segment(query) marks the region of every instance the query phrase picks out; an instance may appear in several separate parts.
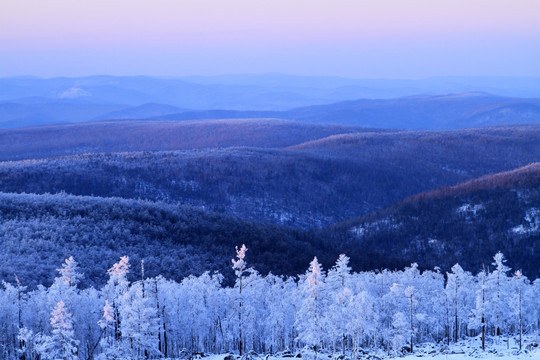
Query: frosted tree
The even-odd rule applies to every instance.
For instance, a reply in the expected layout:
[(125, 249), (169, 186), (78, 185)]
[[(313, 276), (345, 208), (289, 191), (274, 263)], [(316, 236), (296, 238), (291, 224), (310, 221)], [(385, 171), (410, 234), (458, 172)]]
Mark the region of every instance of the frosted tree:
[(347, 329), (353, 340), (353, 350), (355, 354), (358, 352), (363, 337), (366, 341), (375, 335), (378, 319), (377, 313), (375, 310), (375, 304), (372, 297), (367, 291), (363, 291), (358, 294), (354, 295), (351, 300), (349, 310), (350, 320), (347, 324)]
[(127, 279), (127, 275), (129, 272), (130, 265), (128, 256), (123, 256), (118, 263), (115, 263), (107, 272), (109, 275), (109, 279), (102, 291), (105, 299), (109, 300), (112, 306), (114, 315), (115, 337), (114, 335), (115, 340), (119, 340), (121, 336), (120, 327), (120, 312), (119, 314), (120, 299), (124, 294), (128, 292), (129, 284)]
[(513, 284), (515, 291), (515, 295), (512, 302), (513, 314), (515, 314), (517, 318), (519, 338), (519, 350), (522, 351), (523, 322), (523, 300), (524, 290), (527, 283), (527, 279), (520, 270), (517, 270), (514, 275), (513, 280)]
[(59, 301), (53, 310), (51, 315), (50, 322), (52, 329), (52, 336), (43, 336), (39, 344), (36, 345), (38, 351), (43, 359), (49, 359), (54, 360), (58, 359), (69, 360), (78, 360), (78, 342), (74, 338), (73, 324), (71, 315), (68, 311), (63, 301)]
[(114, 348), (115, 343), (114, 342), (115, 316), (114, 310), (111, 304), (107, 298), (105, 304), (103, 308), (103, 313), (102, 318), (97, 322), (101, 330), (99, 345), (100, 345), (102, 353), (98, 357), (99, 360), (112, 359), (114, 358), (116, 351)]
[(448, 325), (447, 312), (447, 300), (445, 294), (445, 280), (443, 275), (436, 268), (435, 271), (425, 270), (421, 275), (413, 286), (415, 291), (413, 299), (414, 305), (414, 335), (419, 341), (421, 336), (426, 341), (439, 341), (442, 337), (447, 336)]
[(408, 298), (409, 302), (409, 311), (410, 317), (409, 315), (410, 327), (410, 352), (413, 352), (413, 338), (414, 334), (413, 313), (413, 295), (415, 291), (413, 286), (409, 286), (405, 289), (404, 293), (407, 298)]
[(72, 311), (77, 308), (76, 304), (79, 292), (77, 286), (83, 276), (79, 271), (79, 268), (77, 263), (71, 255), (57, 270), (59, 274), (55, 279), (52, 285), (48, 290), (49, 302), (51, 308), (55, 306), (61, 300), (67, 308)]
[(472, 307), (473, 301), (470, 290), (473, 285), (473, 279), (471, 274), (463, 270), (463, 269), (459, 264), (455, 264), (451, 269), (453, 271), (447, 274), (447, 283), (445, 289), (446, 296), (449, 301), (449, 306), (448, 310), (451, 315), (453, 323), (452, 332), (448, 329), (448, 337), (450, 337), (450, 333), (452, 333), (454, 342), (457, 342), (460, 338), (460, 330), (463, 324), (467, 324), (468, 309)]
[(18, 353), (19, 360), (25, 360), (34, 358), (34, 335), (33, 331), (27, 328), (23, 327), (19, 330), (17, 337), (20, 346), (19, 348)]
[(399, 311), (395, 313), (392, 319), (392, 328), (393, 330), (392, 335), (391, 346), (395, 353), (401, 353), (406, 343), (409, 336), (409, 326), (406, 315), (403, 312)]
[(265, 344), (272, 354), (277, 349), (282, 349), (293, 346), (294, 336), (294, 323), (296, 307), (296, 300), (297, 290), (296, 283), (291, 279), (284, 279), (281, 277), (270, 274), (264, 279), (267, 284), (265, 294), (263, 300), (268, 313), (267, 320), (265, 323), (267, 338)]
[(22, 313), (25, 306), (27, 295), (25, 292), (26, 288), (20, 284), (17, 276), (15, 275), (16, 286), (6, 282), (2, 281), (3, 291), (0, 291), (0, 320), (1, 318), (0, 344), (2, 345), (4, 356), (15, 356), (14, 354), (21, 351), (24, 346), (23, 340), (16, 341), (17, 336), (23, 328)]
[(327, 308), (328, 300), (326, 296), (323, 269), (315, 256), (306, 274), (302, 290), (304, 297), (301, 306), (299, 310), (296, 324), (298, 332), (298, 340), (314, 351), (316, 358), (318, 350), (323, 346), (327, 327), (325, 313)]
[[(320, 351), (352, 351), (357, 356), (361, 348), (377, 352), (382, 347), (400, 354), (422, 342), (438, 342), (453, 335), (455, 341), (469, 335), (475, 337), (481, 333), (483, 349), (488, 334), (515, 335), (516, 345), (519, 336), (521, 348), (526, 334), (537, 337), (540, 323), (540, 279), (530, 282), (519, 270), (510, 278), (502, 254), (495, 254), (492, 272), (482, 271), (475, 278), (456, 264), (447, 275), (447, 283), (439, 270), (419, 272), (415, 264), (400, 271), (390, 271), (351, 273), (346, 256), (341, 256), (326, 277), (316, 257), (305, 273), (295, 278), (286, 278), (270, 274), (264, 277), (245, 265), (246, 250), (245, 246), (237, 249), (237, 255), (232, 263), (237, 280), (234, 286), (222, 286), (223, 276), (218, 273), (187, 277), (178, 282), (161, 277), (145, 279), (130, 285), (128, 281), (129, 262), (126, 256), (108, 270), (109, 280), (101, 290), (76, 288), (80, 272), (73, 260), (68, 259), (59, 270), (60, 274), (49, 288), (40, 285), (28, 292), (20, 285), (5, 283), (0, 288), (0, 358), (25, 360), (42, 359), (94, 359), (99, 360), (159, 358), (186, 358), (195, 352), (225, 353), (239, 350), (240, 340), (243, 354), (252, 349), (258, 353), (301, 350), (306, 359), (320, 356)], [(467, 314), (471, 314), (468, 325), (472, 332), (464, 331)]]
[(479, 278), (480, 288), (477, 292), (476, 297), (476, 306), (472, 311), (472, 315), (469, 321), (468, 327), (471, 329), (476, 329), (480, 328), (481, 334), (481, 344), (482, 350), (485, 350), (485, 344), (486, 322), (486, 273), (485, 268), (476, 276)]
[(248, 250), (244, 243), (239, 250), (238, 247), (235, 247), (237, 260), (233, 259), (231, 260), (233, 265), (232, 267), (235, 273), (236, 277), (236, 282), (235, 286), (238, 290), (237, 304), (238, 314), (238, 344), (239, 354), (242, 356), (244, 349), (244, 336), (243, 332), (244, 328), (243, 319), (243, 303), (244, 301), (243, 296), (244, 278), (248, 269), (246, 263), (245, 258), (247, 250)]
[[(410, 285), (405, 287), (398, 283), (394, 283), (391, 287), (387, 299), (393, 302), (394, 308), (392, 319), (392, 327), (393, 329), (392, 336), (404, 336), (406, 335), (410, 342), (409, 351), (413, 352), (413, 338), (414, 334), (413, 319), (413, 307), (414, 301), (413, 296), (415, 291), (413, 286)], [(397, 328), (394, 324), (396, 320), (395, 313), (401, 313), (404, 317), (407, 313), (407, 320), (408, 328), (406, 332), (401, 327)], [(403, 277), (400, 281), (412, 284), (413, 282), (405, 276), (406, 272), (403, 272)], [(397, 350), (393, 343), (392, 345), (393, 350)]]
[(346, 254), (341, 254), (336, 262), (335, 266), (331, 268), (328, 272), (326, 280), (327, 286), (328, 284), (329, 291), (338, 292), (347, 287), (350, 288), (351, 272), (351, 267), (349, 266), (350, 258), (345, 255)]
[(350, 315), (349, 308), (353, 293), (350, 289), (351, 269), (349, 265), (350, 260), (346, 255), (341, 254), (336, 262), (335, 266), (329, 270), (326, 279), (327, 291), (331, 298), (331, 302), (328, 317), (329, 330), (331, 334), (335, 349), (335, 344), (336, 340), (341, 342), (342, 351), (345, 352), (348, 334), (347, 325)]
[(511, 311), (508, 300), (511, 296), (510, 278), (506, 275), (511, 269), (505, 265), (506, 260), (501, 252), (499, 252), (494, 256), (494, 260), (492, 264), (495, 268), (487, 277), (486, 281), (487, 301), (489, 305), (486, 309), (486, 313), (487, 321), (494, 326), (496, 336), (500, 336), (509, 324)]
[(61, 276), (60, 278), (65, 285), (70, 286), (77, 286), (80, 281), (83, 277), (83, 274), (79, 272), (78, 263), (74, 259), (72, 255), (63, 263), (61, 268), (57, 269)]
[(142, 284), (137, 282), (122, 296), (120, 313), (121, 319), (121, 333), (125, 351), (129, 347), (128, 351), (134, 359), (138, 359), (147, 358), (151, 355), (155, 355), (159, 354), (158, 347), (158, 335), (159, 329), (156, 308), (148, 296), (144, 296)]

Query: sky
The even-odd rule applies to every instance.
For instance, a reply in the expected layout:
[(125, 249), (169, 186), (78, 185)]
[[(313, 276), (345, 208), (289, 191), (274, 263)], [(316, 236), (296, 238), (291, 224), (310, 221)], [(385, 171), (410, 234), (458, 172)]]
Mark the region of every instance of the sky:
[(43, 77), (95, 75), (99, 74), (169, 76), (266, 73), (275, 72), (303, 75), (334, 75), (359, 78), (422, 78), (434, 76), (540, 76), (540, 0), (0, 0), (0, 76), (34, 75)]

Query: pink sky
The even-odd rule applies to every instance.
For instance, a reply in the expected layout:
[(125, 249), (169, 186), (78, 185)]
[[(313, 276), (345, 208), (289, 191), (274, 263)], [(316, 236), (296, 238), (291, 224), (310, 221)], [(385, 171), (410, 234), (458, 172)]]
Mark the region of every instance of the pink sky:
[(540, 75), (540, 1), (532, 0), (304, 0), (1, 0), (0, 8), (0, 76), (31, 74), (45, 76), (102, 74), (132, 75), (137, 74), (168, 75), (275, 72), (363, 77), (421, 77), (437, 75)]

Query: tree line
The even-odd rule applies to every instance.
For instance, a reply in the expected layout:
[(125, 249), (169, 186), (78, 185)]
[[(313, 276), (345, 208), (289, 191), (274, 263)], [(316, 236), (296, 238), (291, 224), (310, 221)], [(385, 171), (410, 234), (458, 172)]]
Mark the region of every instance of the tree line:
[[(322, 352), (340, 352), (357, 354), (361, 351), (382, 350), (392, 353), (413, 352), (417, 343), (433, 342), (449, 344), (466, 338), (481, 335), (483, 349), (488, 346), (485, 339), (496, 340), (502, 336), (516, 336), (521, 347), (522, 334), (538, 333), (540, 320), (540, 280), (530, 281), (519, 271), (511, 273), (502, 253), (495, 254), (492, 265), (473, 275), (456, 264), (446, 275), (437, 270), (420, 271), (415, 263), (399, 271), (388, 270), (352, 273), (347, 256), (341, 254), (333, 267), (326, 272), (315, 257), (304, 274), (293, 277), (260, 274), (246, 263), (247, 247), (237, 248), (232, 264), (236, 279), (234, 286), (222, 286), (223, 276), (217, 272), (187, 277), (179, 282), (161, 277), (145, 277), (143, 262), (132, 267), (127, 256), (122, 257), (107, 271), (108, 281), (101, 289), (78, 287), (83, 275), (74, 257), (65, 259), (51, 287), (40, 286), (30, 292), (16, 277), (13, 283), (3, 282), (4, 289), (0, 291), (0, 343), (3, 359), (135, 359), (188, 357), (196, 353), (235, 353), (241, 355), (253, 350), (258, 353), (302, 352), (306, 355)], [(128, 272), (136, 272), (140, 277), (139, 281), (128, 282)]]

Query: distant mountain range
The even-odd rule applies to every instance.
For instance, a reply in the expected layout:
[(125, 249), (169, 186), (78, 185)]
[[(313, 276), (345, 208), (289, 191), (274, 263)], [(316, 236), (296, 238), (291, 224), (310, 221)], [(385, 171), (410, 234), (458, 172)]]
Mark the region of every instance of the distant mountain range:
[(214, 119), (225, 118), (277, 118), (294, 120), (311, 123), (331, 123), (343, 125), (384, 128), (407, 129), (454, 129), (487, 126), (518, 124), (540, 124), (540, 99), (528, 99), (508, 98), (479, 93), (465, 93), (436, 96), (415, 96), (392, 99), (374, 100), (354, 100), (341, 102), (328, 105), (321, 105), (298, 108), (286, 111), (239, 111), (225, 110), (191, 111), (154, 117), (161, 120)]
[(0, 128), (6, 128), (115, 119), (140, 119), (183, 120), (238, 118), (277, 118), (314, 123), (329, 122), (344, 125), (407, 129), (455, 129), (465, 127), (538, 123), (540, 116), (540, 80), (532, 78), (437, 78), (422, 80), (362, 80), (333, 77), (301, 77), (275, 74), (246, 76), (192, 77), (179, 79), (99, 76), (80, 78), (14, 78), (0, 79)]

